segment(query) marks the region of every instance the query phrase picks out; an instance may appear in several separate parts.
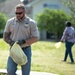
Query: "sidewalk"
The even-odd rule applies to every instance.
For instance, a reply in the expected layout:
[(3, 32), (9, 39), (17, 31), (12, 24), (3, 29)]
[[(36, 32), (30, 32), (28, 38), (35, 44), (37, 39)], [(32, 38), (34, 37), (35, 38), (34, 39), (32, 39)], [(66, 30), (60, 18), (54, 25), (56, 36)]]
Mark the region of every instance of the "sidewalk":
[[(48, 73), (44, 72), (40, 72), (32, 71), (31, 70), (30, 75), (57, 75), (59, 74)], [(0, 73), (2, 73), (7, 74), (7, 73), (6, 69), (0, 69)], [(17, 72), (17, 75), (21, 75), (21, 70), (17, 70), (16, 74)]]

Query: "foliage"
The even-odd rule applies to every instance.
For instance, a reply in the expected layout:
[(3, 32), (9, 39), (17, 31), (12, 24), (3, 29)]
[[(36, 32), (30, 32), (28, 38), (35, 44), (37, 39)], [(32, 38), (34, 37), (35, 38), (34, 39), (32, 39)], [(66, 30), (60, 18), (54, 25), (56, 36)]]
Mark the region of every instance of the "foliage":
[(3, 36), (3, 32), (7, 19), (8, 18), (4, 15), (6, 14), (0, 13), (0, 38), (4, 37)]
[(0, 30), (3, 30), (5, 26), (7, 19), (7, 17), (2, 13), (0, 13)]
[(62, 0), (63, 4), (67, 6), (65, 7), (68, 7), (70, 9), (71, 13), (72, 19), (71, 18), (73, 25), (74, 23), (74, 28), (75, 26), (75, 20), (74, 22), (75, 18), (75, 0)]
[(68, 16), (63, 10), (51, 10), (46, 8), (42, 13), (38, 14), (37, 14), (36, 18), (37, 22), (37, 24), (40, 30), (44, 30), (43, 29), (50, 32), (50, 31), (58, 38), (60, 38), (63, 32), (65, 25), (65, 21), (69, 20), (71, 18), (69, 14)]

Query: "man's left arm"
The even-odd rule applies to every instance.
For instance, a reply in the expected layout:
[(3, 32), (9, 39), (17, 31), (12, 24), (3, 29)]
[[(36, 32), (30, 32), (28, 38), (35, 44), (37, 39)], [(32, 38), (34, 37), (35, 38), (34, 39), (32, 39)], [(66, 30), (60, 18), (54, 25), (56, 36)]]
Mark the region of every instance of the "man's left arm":
[(30, 45), (38, 41), (38, 37), (33, 37), (31, 38), (26, 40), (26, 44)]

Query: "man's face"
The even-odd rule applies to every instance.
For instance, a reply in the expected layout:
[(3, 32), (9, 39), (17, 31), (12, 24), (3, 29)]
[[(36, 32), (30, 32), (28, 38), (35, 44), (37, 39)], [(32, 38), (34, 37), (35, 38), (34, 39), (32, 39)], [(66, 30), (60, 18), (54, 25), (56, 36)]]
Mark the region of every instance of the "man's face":
[(25, 15), (25, 11), (23, 9), (19, 8), (15, 10), (15, 13), (18, 20), (21, 21), (24, 19)]

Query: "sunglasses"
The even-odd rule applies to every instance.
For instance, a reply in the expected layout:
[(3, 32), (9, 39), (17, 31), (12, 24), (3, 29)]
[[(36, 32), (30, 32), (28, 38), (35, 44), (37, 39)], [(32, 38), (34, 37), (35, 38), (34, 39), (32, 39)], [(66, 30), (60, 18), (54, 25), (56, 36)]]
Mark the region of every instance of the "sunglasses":
[(15, 12), (16, 16), (18, 13), (19, 15), (23, 13), (24, 12)]

